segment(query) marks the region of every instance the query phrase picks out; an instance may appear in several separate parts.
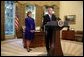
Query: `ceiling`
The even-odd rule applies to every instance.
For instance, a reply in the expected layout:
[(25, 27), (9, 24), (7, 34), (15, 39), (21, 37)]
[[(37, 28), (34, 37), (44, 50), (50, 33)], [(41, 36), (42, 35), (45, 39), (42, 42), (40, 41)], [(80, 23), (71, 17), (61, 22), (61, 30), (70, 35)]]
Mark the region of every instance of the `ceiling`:
[(47, 5), (51, 6), (49, 5), (55, 5), (59, 6), (59, 1), (18, 1), (19, 3), (24, 4), (31, 4), (29, 5), (33, 4), (31, 5), (37, 5), (42, 6)]

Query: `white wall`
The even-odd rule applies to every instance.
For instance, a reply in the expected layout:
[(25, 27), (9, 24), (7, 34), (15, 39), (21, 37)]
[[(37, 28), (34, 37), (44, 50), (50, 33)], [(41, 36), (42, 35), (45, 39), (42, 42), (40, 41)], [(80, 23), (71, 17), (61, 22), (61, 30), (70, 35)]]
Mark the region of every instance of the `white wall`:
[(70, 28), (74, 28), (76, 30), (81, 30), (82, 32), (83, 28), (83, 1), (60, 1), (60, 17), (63, 21), (64, 20), (64, 16), (67, 15), (76, 15), (76, 24), (72, 24), (71, 23)]

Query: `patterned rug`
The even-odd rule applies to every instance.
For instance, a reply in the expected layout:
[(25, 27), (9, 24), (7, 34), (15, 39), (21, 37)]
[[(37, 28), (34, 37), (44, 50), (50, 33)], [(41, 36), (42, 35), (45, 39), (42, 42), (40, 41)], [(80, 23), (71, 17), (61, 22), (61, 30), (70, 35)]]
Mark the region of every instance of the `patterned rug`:
[[(47, 52), (46, 53), (46, 48), (45, 47), (41, 47), (31, 48), (33, 50), (31, 52), (27, 52), (26, 49), (23, 48), (22, 39), (13, 39), (9, 40), (1, 41), (1, 56), (46, 56)], [(61, 40), (61, 43), (64, 56), (83, 56), (83, 43), (81, 42), (71, 41), (65, 40)]]

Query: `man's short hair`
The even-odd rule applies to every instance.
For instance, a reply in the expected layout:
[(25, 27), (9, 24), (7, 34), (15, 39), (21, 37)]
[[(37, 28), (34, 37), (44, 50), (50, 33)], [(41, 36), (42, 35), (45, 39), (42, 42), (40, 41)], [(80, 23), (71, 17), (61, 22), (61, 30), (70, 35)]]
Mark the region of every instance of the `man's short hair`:
[(54, 7), (50, 6), (48, 6), (47, 9), (50, 8), (54, 9)]

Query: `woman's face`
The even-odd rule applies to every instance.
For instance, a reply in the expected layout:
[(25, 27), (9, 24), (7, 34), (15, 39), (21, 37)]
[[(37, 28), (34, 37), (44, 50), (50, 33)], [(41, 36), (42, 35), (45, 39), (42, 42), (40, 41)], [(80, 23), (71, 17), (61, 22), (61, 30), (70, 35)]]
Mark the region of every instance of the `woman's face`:
[(28, 17), (29, 15), (31, 18), (32, 14), (33, 13), (29, 13)]

